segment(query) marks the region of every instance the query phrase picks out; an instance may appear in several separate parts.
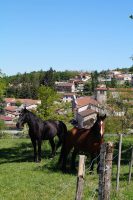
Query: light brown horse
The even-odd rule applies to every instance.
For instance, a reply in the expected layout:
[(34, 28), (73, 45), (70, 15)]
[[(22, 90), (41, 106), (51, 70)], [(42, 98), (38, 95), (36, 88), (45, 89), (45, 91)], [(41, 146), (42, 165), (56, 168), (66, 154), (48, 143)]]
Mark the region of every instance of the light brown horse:
[[(86, 129), (84, 128), (80, 129), (76, 127), (72, 128), (68, 133), (65, 137), (62, 147), (60, 156), (59, 161), (62, 165), (62, 170), (65, 171), (66, 171), (66, 167), (67, 159), (68, 155), (73, 148), (74, 148), (72, 155), (71, 168), (74, 169), (75, 169), (75, 163), (76, 155), (82, 152), (83, 153), (88, 154), (88, 152), (91, 156), (91, 160), (92, 162), (94, 158), (99, 155), (100, 151), (100, 147), (103, 142), (104, 127), (104, 120), (106, 117), (106, 115), (102, 116), (104, 115), (100, 116), (99, 114), (97, 114), (97, 118), (94, 124), (90, 129)], [(90, 168), (91, 171), (93, 171), (94, 163), (93, 161)], [(97, 172), (99, 169), (99, 167), (97, 167)], [(97, 163), (99, 160), (100, 159), (97, 159)]]

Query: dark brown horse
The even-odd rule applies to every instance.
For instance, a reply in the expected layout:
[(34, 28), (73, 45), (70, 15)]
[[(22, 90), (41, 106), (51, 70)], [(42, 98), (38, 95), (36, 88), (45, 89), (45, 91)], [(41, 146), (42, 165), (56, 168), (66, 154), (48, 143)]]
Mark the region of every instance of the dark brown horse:
[[(67, 134), (67, 128), (65, 124), (61, 121), (51, 120), (47, 120), (45, 121), (38, 117), (36, 115), (24, 108), (21, 112), (18, 119), (17, 124), (16, 123), (17, 128), (21, 128), (25, 123), (27, 123), (29, 127), (29, 135), (31, 139), (34, 149), (34, 161), (36, 162), (40, 162), (41, 160), (41, 148), (42, 140), (49, 140), (50, 144), (52, 148), (52, 158), (55, 154), (55, 152), (60, 145), (61, 145), (64, 140), (65, 134)], [(59, 139), (57, 144), (55, 147), (54, 137), (57, 135)], [(37, 149), (37, 145), (38, 147), (38, 152)]]
[[(80, 153), (86, 153), (91, 155), (91, 159), (92, 163), (90, 169), (92, 172), (94, 165), (93, 159), (99, 155), (100, 151), (100, 147), (103, 142), (104, 126), (104, 122), (103, 122), (106, 117), (106, 115), (102, 116), (104, 115), (100, 116), (98, 113), (97, 118), (94, 124), (90, 129), (86, 129), (84, 128), (80, 129), (76, 127), (72, 128), (72, 130), (70, 131), (68, 131), (68, 133), (65, 137), (64, 143), (63, 143), (59, 160), (59, 163), (62, 163), (62, 170), (65, 171), (66, 171), (66, 167), (67, 159), (68, 155), (73, 148), (74, 148), (72, 155), (71, 168), (74, 169), (75, 169), (75, 163), (76, 155)], [(97, 172), (99, 170), (98, 166), (97, 168)], [(99, 160), (100, 159), (97, 159), (97, 163)]]

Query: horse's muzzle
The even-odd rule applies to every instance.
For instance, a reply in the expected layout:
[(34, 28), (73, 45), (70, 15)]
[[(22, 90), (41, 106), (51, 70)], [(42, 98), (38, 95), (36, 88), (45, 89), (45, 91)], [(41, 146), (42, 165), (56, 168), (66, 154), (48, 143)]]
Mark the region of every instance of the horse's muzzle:
[(22, 128), (20, 124), (21, 123), (16, 123), (16, 125), (17, 129), (21, 129)]

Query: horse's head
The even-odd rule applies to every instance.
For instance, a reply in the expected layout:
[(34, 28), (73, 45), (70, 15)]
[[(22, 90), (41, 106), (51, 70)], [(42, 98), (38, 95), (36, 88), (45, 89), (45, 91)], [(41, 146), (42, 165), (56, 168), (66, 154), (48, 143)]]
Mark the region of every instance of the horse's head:
[(28, 113), (29, 111), (25, 108), (23, 109), (22, 109), (19, 115), (18, 122), (17, 120), (16, 127), (19, 128), (23, 127), (24, 124), (27, 123), (28, 119)]
[(102, 137), (104, 133), (105, 126), (104, 121), (106, 117), (106, 114), (104, 115), (97, 114), (97, 118), (95, 123), (94, 126), (96, 133)]

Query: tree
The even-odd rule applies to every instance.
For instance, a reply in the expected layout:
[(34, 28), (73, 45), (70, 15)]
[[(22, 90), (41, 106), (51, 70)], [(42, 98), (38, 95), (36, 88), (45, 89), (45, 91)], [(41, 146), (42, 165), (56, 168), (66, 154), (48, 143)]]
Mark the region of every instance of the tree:
[(6, 128), (4, 120), (0, 120), (0, 136), (1, 138), (2, 134), (1, 130), (4, 130)]
[(83, 91), (84, 95), (92, 95), (92, 85), (90, 81), (86, 82), (88, 83), (85, 83)]
[(130, 15), (129, 18), (132, 19), (133, 19), (133, 15)]
[(54, 74), (55, 72), (51, 67), (45, 74), (41, 84), (46, 86), (54, 88), (55, 82), (55, 75)]
[(39, 105), (37, 109), (38, 113), (38, 114), (41, 118), (46, 120), (47, 119), (52, 118), (52, 120), (55, 116), (55, 111), (57, 107), (55, 103), (56, 102), (58, 101), (59, 97), (56, 91), (53, 89), (47, 86), (40, 86), (38, 90), (38, 97), (41, 101), (41, 105)]
[(1, 71), (0, 72), (0, 113), (3, 113), (4, 111), (4, 95), (6, 87), (6, 84), (3, 78), (3, 75)]
[(107, 129), (111, 128), (110, 132), (113, 128), (113, 131), (119, 132), (126, 133), (128, 128), (131, 128), (133, 115), (133, 111), (131, 106), (130, 105), (130, 97), (132, 96), (131, 91), (130, 91), (127, 89), (126, 88), (124, 89), (117, 88), (114, 95), (108, 93), (108, 105), (111, 109), (111, 113), (110, 121), (108, 121), (107, 125)]
[(126, 88), (131, 88), (131, 83), (127, 80), (126, 80), (123, 85), (125, 89)]
[(91, 79), (92, 89), (93, 93), (98, 84), (99, 83), (98, 78), (99, 75), (97, 71), (93, 71), (95, 72), (91, 73)]
[(115, 77), (112, 77), (111, 80), (111, 86), (112, 88), (116, 88), (117, 86), (117, 81)]

